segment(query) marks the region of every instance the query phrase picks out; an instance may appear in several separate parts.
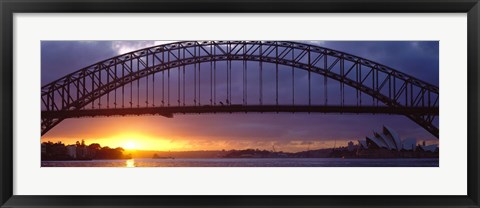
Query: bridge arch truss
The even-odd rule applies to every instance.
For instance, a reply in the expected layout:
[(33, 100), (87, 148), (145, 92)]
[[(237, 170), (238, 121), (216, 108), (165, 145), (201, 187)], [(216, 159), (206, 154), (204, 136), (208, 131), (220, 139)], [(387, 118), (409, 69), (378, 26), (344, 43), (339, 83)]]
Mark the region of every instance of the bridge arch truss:
[[(216, 111), (238, 109), (238, 111), (248, 111), (258, 109), (281, 111), (324, 111), (339, 109), (361, 109), (357, 112), (383, 113), (394, 113), (406, 116), (438, 138), (439, 131), (433, 120), (438, 116), (439, 96), (439, 88), (435, 86), (387, 66), (370, 60), (336, 50), (304, 43), (284, 41), (184, 41), (150, 47), (116, 56), (81, 69), (56, 80), (42, 87), (42, 116), (41, 127), (42, 135), (66, 118), (95, 115), (87, 112), (129, 112), (129, 109), (140, 109), (147, 112), (153, 108), (161, 108), (167, 113), (169, 109), (178, 109), (170, 112), (183, 112), (178, 107), (184, 107), (191, 110), (195, 107), (211, 107)], [(179, 86), (182, 78), (180, 72), (183, 68), (183, 84), (185, 84), (185, 66), (195, 66), (194, 72), (200, 76), (200, 66), (210, 65), (208, 75), (212, 86), (208, 106), (200, 104), (200, 78), (194, 77), (195, 91), (192, 104), (185, 106), (185, 86), (182, 93), (178, 86), (177, 108), (170, 105), (170, 94), (159, 103), (148, 95), (155, 96), (155, 74), (167, 73), (170, 78), (170, 69), (178, 69), (178, 80)], [(294, 70), (300, 69), (308, 72), (308, 103), (302, 106), (296, 105), (294, 96), (289, 109), (279, 104), (279, 85), (278, 74), (279, 66), (290, 67)], [(345, 106), (343, 101), (335, 108), (329, 108), (328, 98), (326, 95), (324, 105), (311, 105), (311, 88), (323, 88), (327, 94), (327, 80), (334, 80), (340, 83), (337, 97), (344, 101), (345, 85), (355, 89), (357, 98), (355, 106)], [(276, 104), (269, 106), (263, 104), (262, 71), (263, 63), (273, 64), (276, 71)], [(259, 101), (256, 105), (248, 104), (246, 89), (248, 82), (245, 75), (248, 71), (246, 62), (256, 62), (259, 70)], [(231, 66), (233, 61), (242, 62), (243, 84), (243, 101), (239, 105), (232, 103), (232, 75)], [(216, 65), (221, 62), (226, 62), (226, 100), (217, 101), (213, 77), (216, 69)], [(133, 92), (126, 100), (123, 96), (126, 86), (131, 85), (127, 90), (132, 90), (133, 83), (137, 82), (138, 90), (140, 90), (139, 80), (147, 81), (144, 107), (140, 106), (140, 97), (138, 92), (137, 105), (133, 106)], [(312, 74), (322, 75), (325, 80), (324, 86), (312, 86), (311, 78)], [(362, 105), (362, 94), (370, 96), (372, 100), (368, 106)], [(108, 101), (102, 107), (102, 99)], [(121, 93), (123, 98), (116, 97)], [(163, 86), (166, 81), (162, 80)]]

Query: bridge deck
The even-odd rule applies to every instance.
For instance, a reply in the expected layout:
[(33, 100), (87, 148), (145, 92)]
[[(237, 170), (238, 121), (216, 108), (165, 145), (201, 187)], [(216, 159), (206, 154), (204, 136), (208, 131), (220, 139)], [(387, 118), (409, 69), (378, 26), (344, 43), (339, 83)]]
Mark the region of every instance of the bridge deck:
[(358, 114), (400, 114), (398, 115), (413, 114), (418, 115), (433, 114), (438, 115), (438, 108), (427, 108), (417, 107), (413, 108), (409, 107), (395, 108), (384, 106), (311, 106), (307, 106), (269, 105), (220, 105), (216, 106), (204, 105), (202, 106), (174, 106), (152, 107), (130, 108), (91, 109), (67, 111), (42, 111), (42, 117), (45, 118), (51, 117), (62, 118), (89, 117), (108, 116), (141, 115), (160, 115), (168, 117), (173, 117), (173, 114), (194, 114), (217, 113), (236, 113), (243, 112), (266, 113), (284, 112), (315, 113), (335, 113)]

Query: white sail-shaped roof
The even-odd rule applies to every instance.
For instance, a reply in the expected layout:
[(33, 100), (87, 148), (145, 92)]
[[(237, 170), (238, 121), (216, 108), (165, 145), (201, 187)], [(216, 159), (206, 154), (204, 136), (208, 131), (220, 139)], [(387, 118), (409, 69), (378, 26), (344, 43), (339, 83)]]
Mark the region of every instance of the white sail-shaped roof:
[(367, 144), (365, 140), (358, 140), (358, 141), (362, 148), (367, 149), (368, 149), (368, 148)]
[[(409, 138), (401, 140), (397, 133), (391, 128), (387, 126), (383, 126), (382, 133), (380, 133), (373, 131), (374, 136), (366, 136), (366, 140), (358, 140), (360, 145), (364, 148), (368, 150), (368, 145), (373, 143), (380, 148), (385, 148), (389, 150), (393, 150), (400, 151), (402, 150), (413, 151), (417, 148), (417, 138)], [(438, 143), (437, 145), (422, 146), (420, 147), (426, 151), (435, 151), (438, 147)]]
[(395, 144), (396, 149), (399, 150), (402, 148), (402, 144), (400, 139), (397, 133), (392, 129), (387, 126), (383, 126), (383, 132), (386, 136), (387, 137), (392, 140)]
[(387, 144), (381, 139), (380, 139), (376, 137), (371, 137), (367, 136), (366, 138), (370, 140), (375, 143), (375, 144), (381, 148), (388, 148)]
[(394, 141), (392, 140), (394, 139), (389, 138), (382, 134), (380, 134), (376, 132), (374, 132), (374, 136), (380, 140), (384, 141), (384, 142), (387, 146), (388, 149), (397, 149)]

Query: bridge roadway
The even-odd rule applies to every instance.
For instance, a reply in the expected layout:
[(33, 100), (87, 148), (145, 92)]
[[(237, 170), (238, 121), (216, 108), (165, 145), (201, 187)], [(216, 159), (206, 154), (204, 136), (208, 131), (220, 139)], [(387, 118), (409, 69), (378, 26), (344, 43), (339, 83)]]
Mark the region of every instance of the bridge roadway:
[(332, 106), (284, 105), (203, 105), (201, 106), (165, 106), (159, 107), (119, 108), (97, 109), (87, 109), (67, 111), (42, 111), (42, 118), (72, 118), (87, 117), (110, 116), (141, 115), (160, 115), (171, 118), (175, 114), (196, 114), (219, 113), (242, 113), (240, 112), (267, 113), (287, 112), (296, 113), (335, 113), (358, 114), (377, 114), (420, 115), (438, 115), (438, 108), (416, 107), (399, 107), (397, 108), (385, 106)]

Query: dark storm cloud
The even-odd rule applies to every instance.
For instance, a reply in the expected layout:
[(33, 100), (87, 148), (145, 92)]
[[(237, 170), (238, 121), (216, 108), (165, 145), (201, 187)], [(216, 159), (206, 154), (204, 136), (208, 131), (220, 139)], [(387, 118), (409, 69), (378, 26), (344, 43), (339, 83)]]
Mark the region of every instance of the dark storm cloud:
[(413, 76), (419, 79), (438, 86), (439, 78), (439, 54), (439, 45), (437, 41), (357, 41), (353, 42), (347, 41), (336, 41), (332, 42), (325, 42), (323, 46), (345, 52), (375, 61), (388, 66)]
[(41, 81), (43, 85), (53, 81), (67, 74), (78, 70), (84, 67), (120, 54), (150, 46), (155, 44), (155, 41), (42, 41), (41, 44)]
[(41, 72), (42, 85), (46, 84), (59, 78), (62, 76), (87, 66), (103, 59), (114, 56), (116, 52), (113, 50), (110, 42), (94, 41), (42, 41), (41, 46), (41, 66), (42, 74)]
[[(150, 117), (144, 119), (150, 123), (158, 123), (162, 126), (185, 136), (194, 137), (198, 135), (233, 140), (241, 138), (255, 140), (267, 140), (289, 142), (295, 140), (300, 140), (306, 144), (314, 140), (343, 139), (356, 139), (371, 135), (373, 130), (380, 131), (383, 124), (393, 127), (402, 138), (409, 137), (415, 137), (421, 139), (436, 139), (415, 123), (403, 116), (377, 115), (354, 115), (294, 114), (282, 113), (280, 114), (233, 114), (177, 116), (173, 119)], [(438, 64), (438, 42), (433, 41), (304, 41), (310, 44), (315, 44), (353, 54), (386, 65), (430, 83), (438, 86), (439, 79)], [(130, 50), (134, 50), (153, 45), (155, 41), (42, 41), (42, 85), (59, 78), (64, 75), (96, 62)], [(79, 119), (70, 119), (57, 128), (52, 129), (49, 135), (68, 135), (72, 136), (86, 129), (99, 128), (104, 125), (105, 119), (90, 119), (86, 121)], [(296, 70), (295, 98), (301, 103), (307, 103), (307, 72)], [(280, 96), (287, 97), (281, 102), (289, 102), (292, 95), (290, 80), (291, 71), (289, 67), (280, 67)], [(248, 78), (253, 82), (247, 89), (254, 97), (259, 95), (256, 82), (258, 73), (255, 68)], [(273, 73), (275, 66), (271, 64), (264, 64), (264, 77), (266, 83), (275, 83)], [(232, 85), (233, 91), (240, 95), (242, 94), (241, 78), (234, 77)], [(209, 81), (205, 75), (202, 79), (202, 87), (205, 95), (209, 95)], [(271, 103), (274, 99), (274, 88), (265, 88), (264, 93)], [(319, 96), (313, 98), (314, 102), (322, 103), (321, 90), (313, 89), (312, 92)], [(323, 84), (323, 78), (312, 77), (312, 86)], [(329, 80), (328, 85), (332, 88), (330, 93), (339, 91), (333, 88), (339, 83)], [(160, 133), (158, 128), (145, 127), (145, 131), (149, 131), (153, 134)], [(225, 79), (219, 79), (217, 83), (221, 89), (226, 88)], [(241, 97), (234, 96), (232, 102), (242, 103)], [(219, 101), (224, 100), (226, 96), (220, 91)], [(249, 67), (258, 67), (258, 63), (251, 63)], [(203, 70), (208, 70), (209, 65), (203, 64)], [(220, 62), (217, 67), (221, 68), (226, 65)], [(233, 63), (234, 67), (241, 67), (240, 63)], [(209, 103), (208, 99), (204, 96), (203, 103)], [(175, 81), (176, 73), (172, 73), (172, 77)], [(330, 103), (339, 102), (331, 99)], [(258, 102), (258, 98), (251, 101)], [(193, 89), (192, 85), (186, 88)], [(174, 87), (172, 92), (177, 92)], [(352, 91), (346, 94), (351, 95)]]

